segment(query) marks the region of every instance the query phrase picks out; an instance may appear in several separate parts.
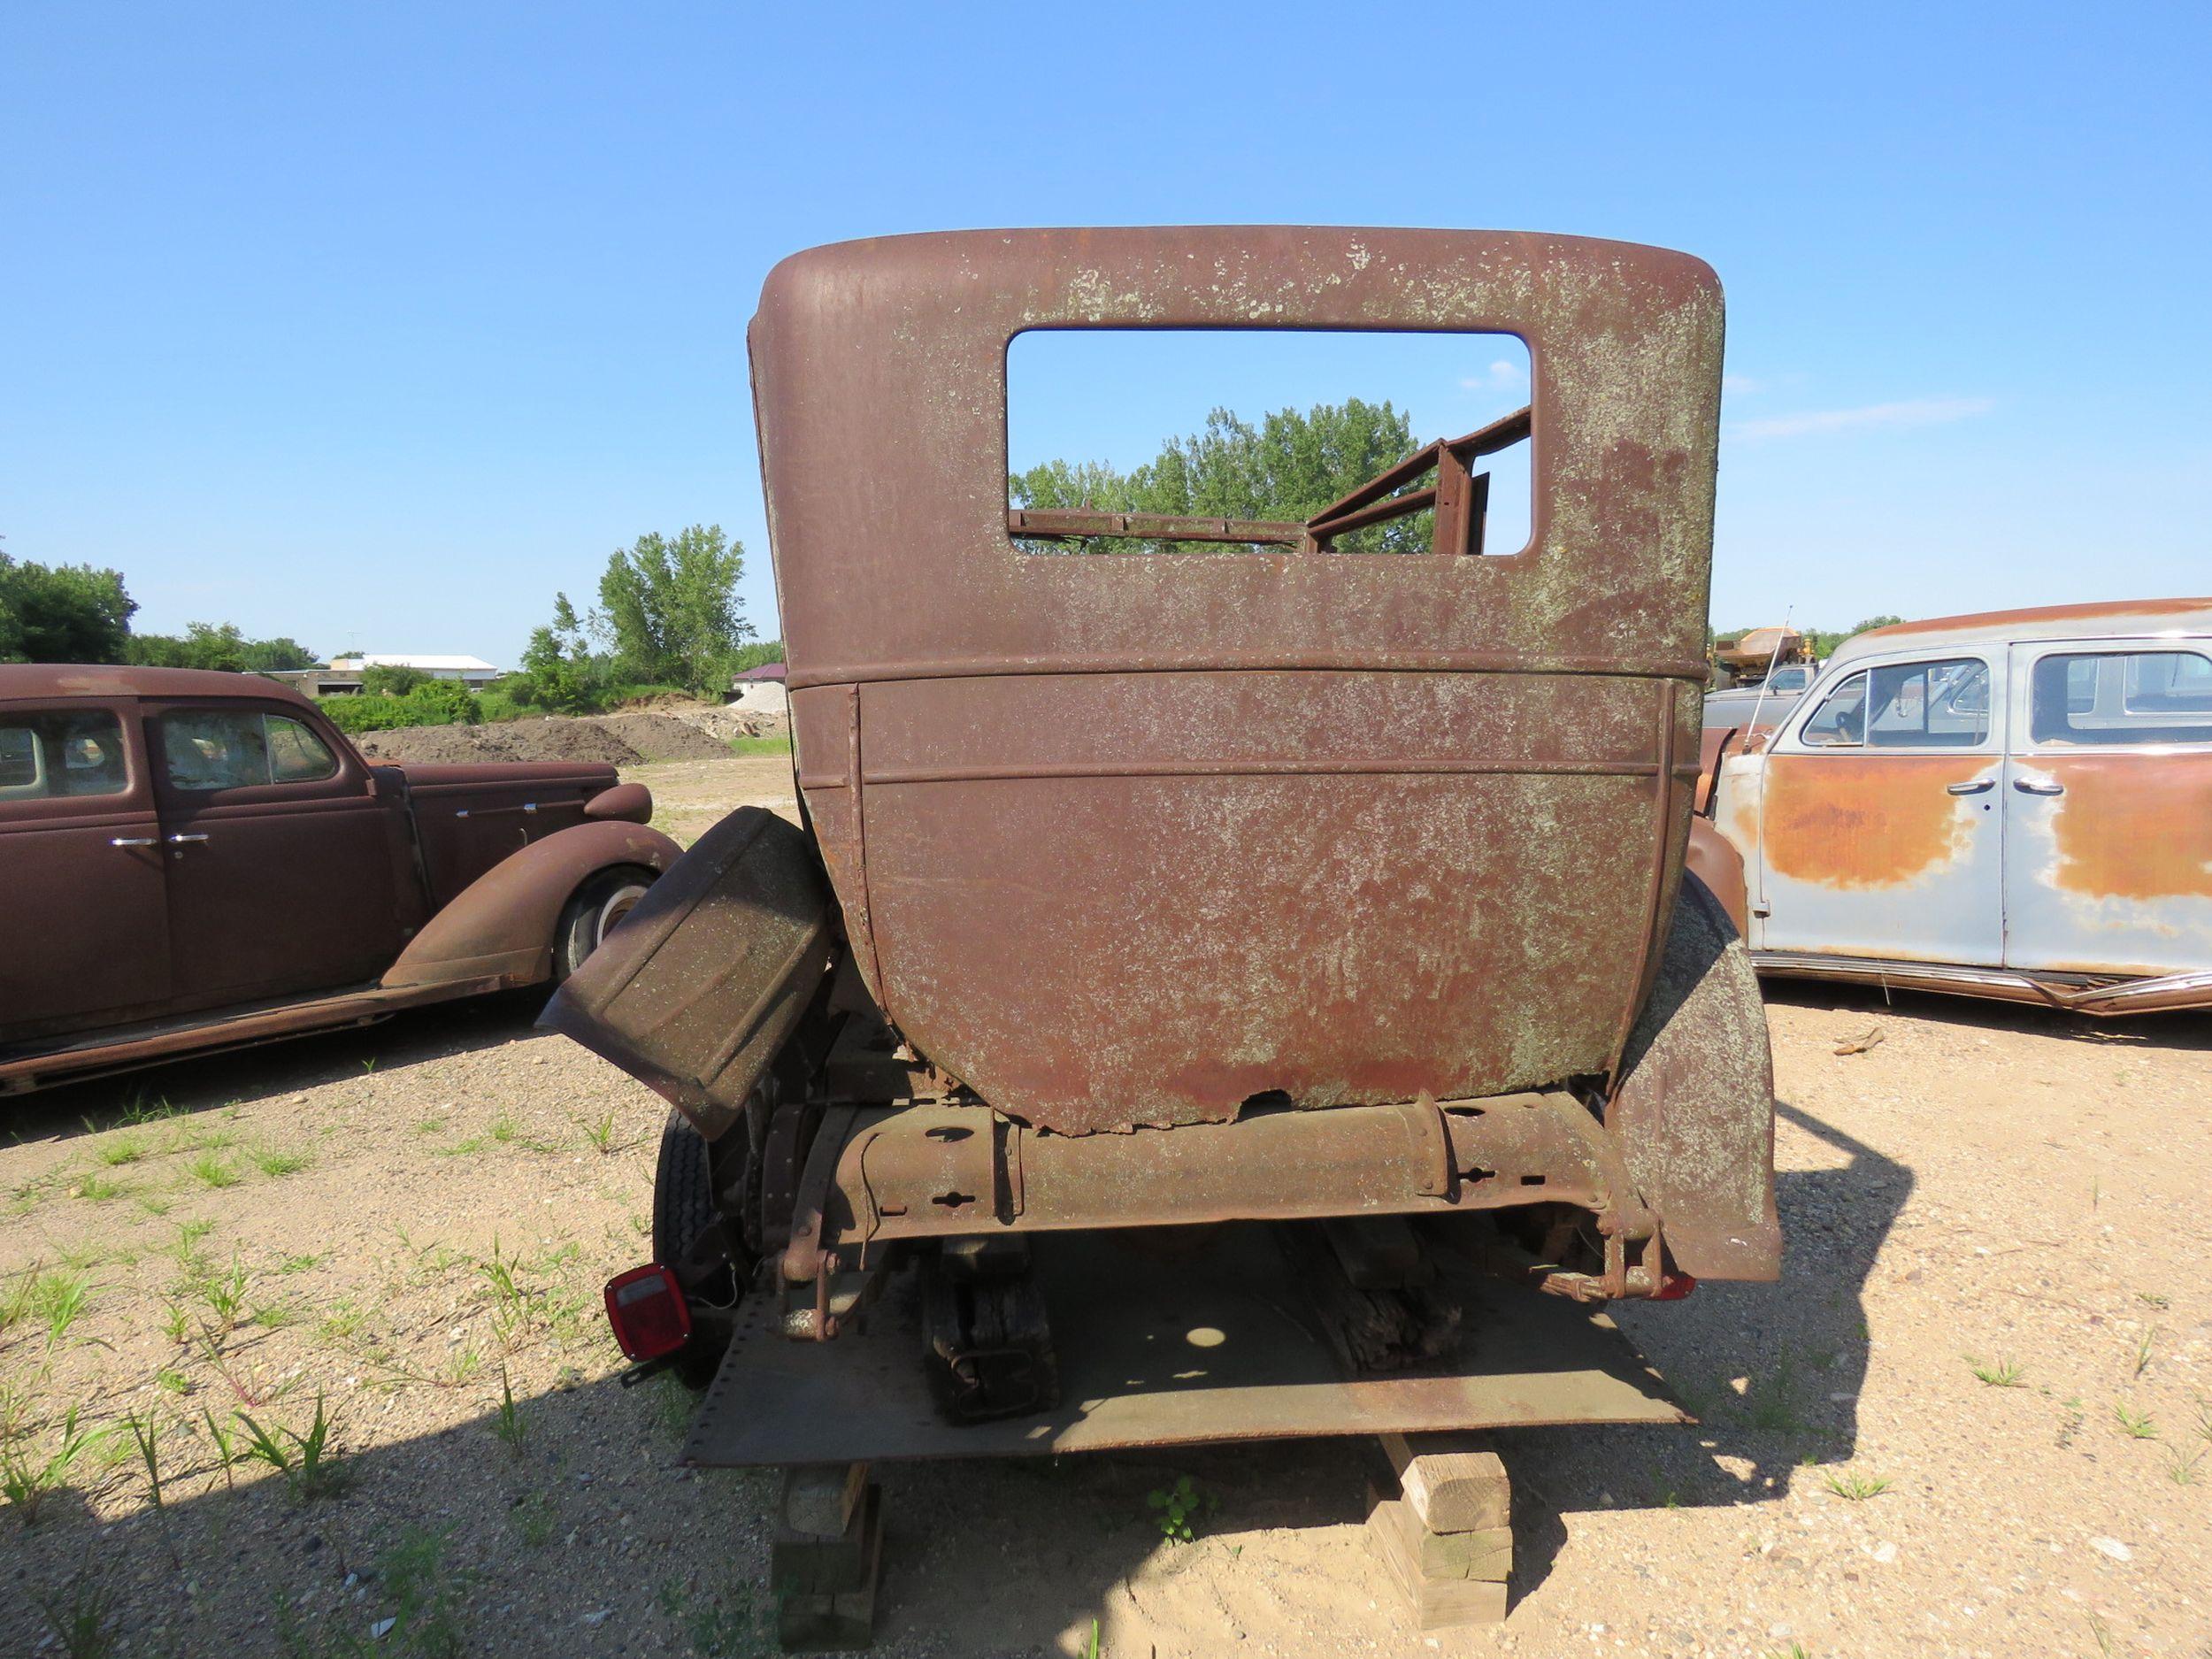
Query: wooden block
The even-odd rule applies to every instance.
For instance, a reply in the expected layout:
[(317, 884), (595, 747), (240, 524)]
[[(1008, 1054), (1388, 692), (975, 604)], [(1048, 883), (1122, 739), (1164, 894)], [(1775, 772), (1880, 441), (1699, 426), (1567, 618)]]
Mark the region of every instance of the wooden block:
[(882, 1533), (879, 1488), (869, 1486), (856, 1529), (864, 1546), (858, 1578), (852, 1588), (836, 1591), (786, 1591), (772, 1578), (772, 1586), (778, 1590), (777, 1623), (779, 1644), (785, 1652), (843, 1652), (872, 1645), (875, 1602), (880, 1571)]
[(1500, 1527), (1466, 1532), (1440, 1533), (1425, 1529), (1409, 1504), (1387, 1497), (1370, 1485), (1369, 1498), (1371, 1516), (1387, 1506), (1387, 1513), (1403, 1531), (1403, 1548), (1424, 1577), (1508, 1581), (1512, 1563), (1512, 1535), (1509, 1528)]
[(1501, 1580), (1430, 1576), (1423, 1572), (1408, 1548), (1407, 1540), (1420, 1530), (1399, 1500), (1380, 1502), (1368, 1518), (1367, 1532), (1371, 1546), (1384, 1562), (1406, 1599), (1417, 1628), (1425, 1632), (1462, 1625), (1503, 1622), (1507, 1612), (1508, 1586)]
[(793, 1532), (824, 1538), (841, 1538), (849, 1532), (866, 1486), (867, 1463), (795, 1465), (786, 1469), (783, 1503), (783, 1524)]
[(1399, 1479), (1403, 1498), (1429, 1532), (1443, 1533), (1482, 1532), (1509, 1525), (1509, 1485), (1502, 1462), (1472, 1435), (1438, 1433), (1406, 1435), (1391, 1433), (1379, 1437)]
[(771, 1585), (774, 1591), (838, 1595), (862, 1588), (867, 1580), (869, 1559), (880, 1532), (880, 1488), (872, 1483), (866, 1487), (861, 1506), (846, 1532), (837, 1538), (825, 1538), (786, 1526), (780, 1527), (771, 1544)]

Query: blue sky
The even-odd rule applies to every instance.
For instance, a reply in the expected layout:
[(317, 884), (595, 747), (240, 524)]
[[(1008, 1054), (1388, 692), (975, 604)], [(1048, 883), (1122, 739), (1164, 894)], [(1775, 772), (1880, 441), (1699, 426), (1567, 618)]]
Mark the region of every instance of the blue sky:
[(91, 6), (16, 0), (0, 13), (0, 549), (124, 569), (149, 631), (214, 618), (336, 649), (465, 650), (510, 662), (558, 588), (588, 595), (608, 551), (646, 530), (717, 519), (747, 542), (749, 611), (775, 631), (741, 339), (764, 272), (788, 250), (861, 234), (1027, 223), (1310, 222), (1531, 227), (1658, 242), (1706, 257), (1728, 285), (1732, 334), (1714, 610), (1724, 626), (2070, 600), (2212, 590), (2212, 50), (2203, 8), (1468, 8), (1363, 26), (1356, 8), (610, 5)]

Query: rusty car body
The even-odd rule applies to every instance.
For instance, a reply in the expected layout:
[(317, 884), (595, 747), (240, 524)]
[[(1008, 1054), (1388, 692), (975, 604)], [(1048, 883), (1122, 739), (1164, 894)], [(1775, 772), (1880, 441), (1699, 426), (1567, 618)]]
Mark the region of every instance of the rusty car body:
[(9, 946), (0, 953), (0, 1094), (196, 1052), (380, 1018), (404, 1007), (552, 979), (579, 961), (681, 850), (649, 826), (650, 795), (606, 766), (571, 764), (372, 765), (303, 695), (258, 676), (207, 671), (0, 664), (0, 894), (5, 894)]
[(2075, 604), (1909, 622), (1862, 633), (1841, 646), (1812, 689), (1752, 744), (1708, 730), (1708, 749), (1738, 750), (1713, 764), (1711, 794), (1701, 805), (1741, 862), (1743, 923), (1759, 970), (2032, 1002), (2102, 1016), (2212, 1006), (2212, 598)]
[[(696, 1312), (706, 1363), (731, 1342), (686, 1455), (695, 1463), (770, 1463), (1515, 1422), (1681, 1419), (1649, 1378), (1588, 1359), (1591, 1304), (1777, 1273), (1770, 1067), (1755, 979), (1718, 905), (1682, 871), (1693, 833), (1723, 319), (1714, 274), (1687, 255), (1578, 238), (1467, 232), (1240, 227), (994, 232), (896, 237), (800, 253), (769, 276), (749, 336), (804, 828), (743, 810), (703, 838), (549, 1007), (547, 1019), (657, 1087), (676, 1107), (656, 1198), (656, 1256)], [(1303, 524), (1018, 511), (1008, 505), (1006, 352), (1021, 331), (1059, 328), (1492, 331), (1518, 334), (1533, 361), (1531, 406), (1480, 431), (1427, 445)], [(1533, 534), (1522, 550), (1484, 546), (1485, 456), (1532, 444)], [(1338, 550), (1350, 531), (1416, 511), (1434, 515), (1427, 549), (1393, 557)], [(1486, 1275), (1567, 1321), (1541, 1342), (1470, 1279)]]

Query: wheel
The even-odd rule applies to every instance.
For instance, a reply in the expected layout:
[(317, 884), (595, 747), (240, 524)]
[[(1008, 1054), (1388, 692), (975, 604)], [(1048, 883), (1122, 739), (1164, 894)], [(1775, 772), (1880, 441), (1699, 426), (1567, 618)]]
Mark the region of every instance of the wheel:
[(554, 979), (564, 981), (589, 956), (607, 933), (634, 907), (656, 878), (651, 871), (634, 867), (623, 867), (600, 872), (585, 882), (570, 900), (557, 925), (554, 944)]
[(694, 1310), (694, 1337), (674, 1361), (673, 1369), (689, 1386), (703, 1387), (711, 1381), (730, 1338), (729, 1310), (739, 1288), (715, 1201), (711, 1149), (695, 1127), (680, 1112), (672, 1110), (663, 1128), (653, 1190), (652, 1239), (654, 1261), (675, 1270)]

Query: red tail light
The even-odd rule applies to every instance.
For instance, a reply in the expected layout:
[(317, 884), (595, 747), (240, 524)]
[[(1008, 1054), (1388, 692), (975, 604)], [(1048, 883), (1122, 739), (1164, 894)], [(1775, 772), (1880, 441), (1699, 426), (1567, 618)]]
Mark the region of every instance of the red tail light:
[(622, 1352), (632, 1361), (641, 1363), (662, 1358), (680, 1349), (689, 1339), (693, 1327), (687, 1301), (672, 1270), (657, 1263), (634, 1269), (611, 1280), (605, 1287), (605, 1303), (609, 1320)]
[(1655, 1301), (1672, 1301), (1686, 1298), (1696, 1289), (1698, 1282), (1691, 1274), (1671, 1271), (1663, 1275), (1659, 1287), (1650, 1299)]

